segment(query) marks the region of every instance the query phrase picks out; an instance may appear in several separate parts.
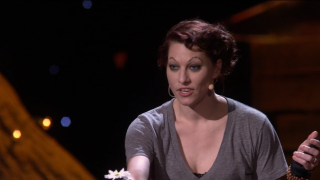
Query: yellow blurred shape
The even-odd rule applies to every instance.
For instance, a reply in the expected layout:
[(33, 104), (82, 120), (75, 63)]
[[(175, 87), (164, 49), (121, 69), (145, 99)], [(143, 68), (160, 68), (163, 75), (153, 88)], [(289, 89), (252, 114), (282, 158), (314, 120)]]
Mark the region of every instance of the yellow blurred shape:
[(42, 122), (43, 126), (45, 127), (49, 127), (51, 124), (51, 120), (49, 118), (45, 118)]
[(16, 130), (13, 132), (13, 136), (15, 139), (19, 139), (21, 137), (21, 133), (20, 130)]

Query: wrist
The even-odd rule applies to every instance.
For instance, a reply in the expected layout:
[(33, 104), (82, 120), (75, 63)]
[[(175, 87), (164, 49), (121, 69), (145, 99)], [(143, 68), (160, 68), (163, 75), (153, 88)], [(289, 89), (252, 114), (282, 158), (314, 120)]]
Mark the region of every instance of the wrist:
[(312, 171), (308, 171), (308, 175), (305, 177), (298, 177), (291, 174), (291, 165), (290, 165), (287, 171), (286, 176), (287, 176), (287, 180), (310, 180), (311, 172)]

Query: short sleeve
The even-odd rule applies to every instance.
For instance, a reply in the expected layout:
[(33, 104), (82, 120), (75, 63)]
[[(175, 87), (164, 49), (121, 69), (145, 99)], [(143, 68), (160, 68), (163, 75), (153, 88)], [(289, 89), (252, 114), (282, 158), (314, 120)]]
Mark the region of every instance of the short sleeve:
[(127, 162), (128, 162), (130, 158), (140, 155), (145, 156), (152, 162), (153, 158), (153, 132), (152, 127), (149, 122), (142, 117), (138, 118), (133, 121), (130, 125), (127, 131), (125, 139), (125, 144), (126, 158)]
[(269, 180), (273, 179), (274, 180), (281, 177), (285, 175), (288, 167), (283, 152), (279, 139), (273, 127), (268, 119), (265, 119), (264, 123), (261, 130), (257, 140), (256, 147), (255, 151), (256, 151), (257, 162), (256, 171), (259, 180)]

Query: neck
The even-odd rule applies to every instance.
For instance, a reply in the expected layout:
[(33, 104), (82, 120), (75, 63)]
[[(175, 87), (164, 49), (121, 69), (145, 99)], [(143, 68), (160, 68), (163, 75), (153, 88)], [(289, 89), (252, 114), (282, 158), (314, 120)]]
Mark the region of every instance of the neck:
[(219, 119), (227, 113), (227, 108), (225, 108), (226, 103), (226, 99), (218, 95), (213, 92), (211, 96), (205, 98), (200, 102), (193, 106), (185, 106), (179, 103), (178, 99), (174, 101), (174, 105), (175, 115), (181, 119), (185, 120), (190, 121), (198, 122), (202, 120), (217, 120)]

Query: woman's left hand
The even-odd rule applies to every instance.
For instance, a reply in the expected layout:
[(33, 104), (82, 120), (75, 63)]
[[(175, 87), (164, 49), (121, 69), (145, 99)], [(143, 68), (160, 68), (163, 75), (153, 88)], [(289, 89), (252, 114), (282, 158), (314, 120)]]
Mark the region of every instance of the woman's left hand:
[[(320, 153), (320, 141), (314, 139), (318, 137), (318, 132), (314, 131), (308, 137), (299, 147), (298, 150), (293, 153), (293, 160), (294, 160), (300, 164), (303, 165), (306, 170), (312, 170), (317, 166), (319, 165)], [(318, 149), (309, 147), (308, 144), (312, 144), (317, 147), (318, 147)], [(308, 153), (310, 154), (305, 154)]]

